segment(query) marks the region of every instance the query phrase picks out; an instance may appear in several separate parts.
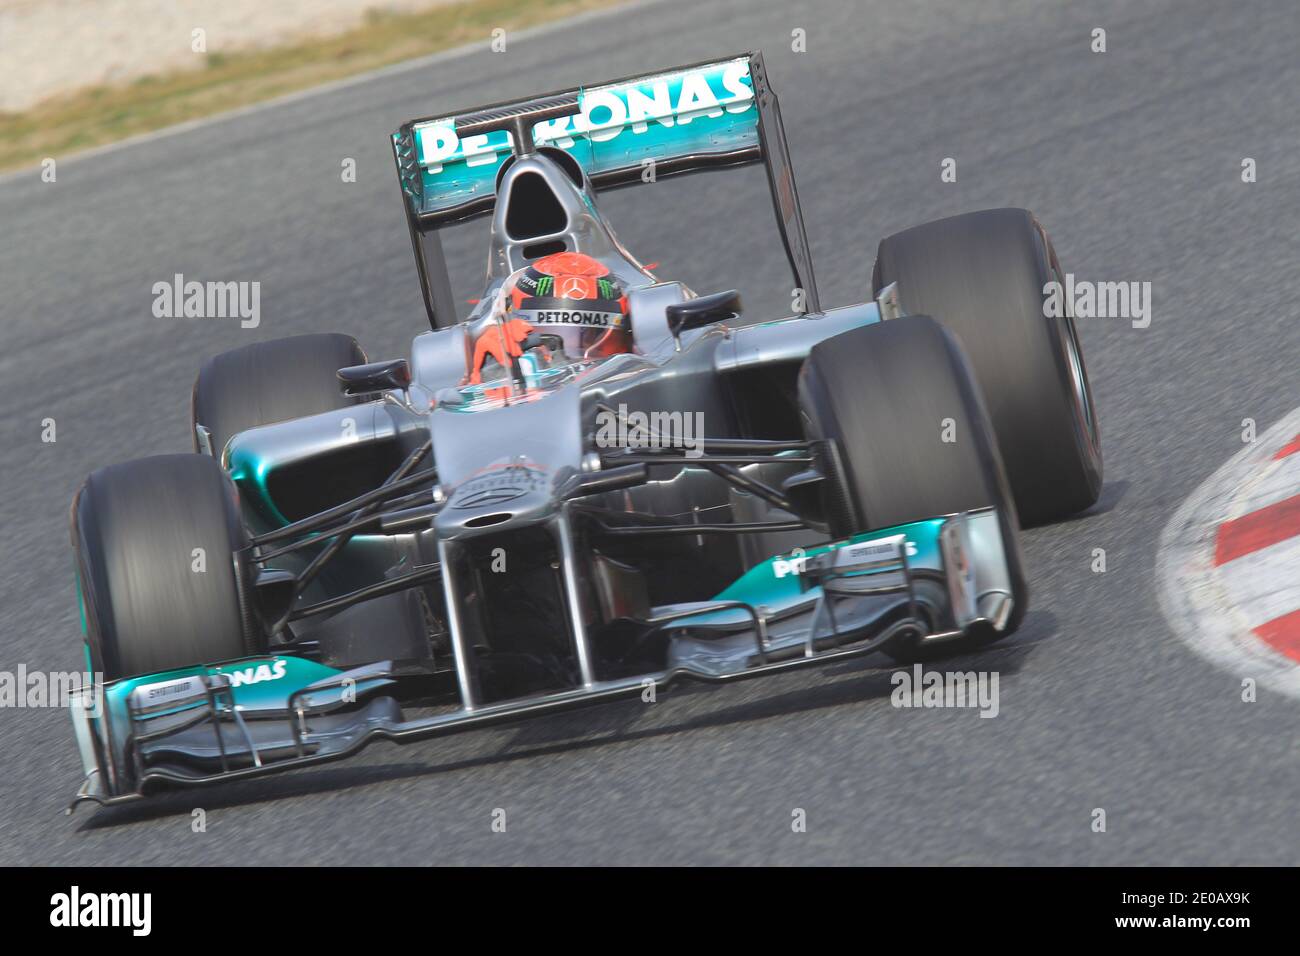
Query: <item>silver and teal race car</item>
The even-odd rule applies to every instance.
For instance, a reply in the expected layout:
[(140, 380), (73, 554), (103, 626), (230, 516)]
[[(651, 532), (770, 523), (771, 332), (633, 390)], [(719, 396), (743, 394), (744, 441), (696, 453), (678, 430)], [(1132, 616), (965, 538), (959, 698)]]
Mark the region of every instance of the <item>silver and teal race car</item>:
[[(644, 695), (680, 679), (718, 683), (880, 652), (903, 662), (974, 650), (1014, 632), (1026, 612), (1027, 591), (1017, 538), (1021, 522), (1049, 522), (1088, 507), (1099, 497), (1102, 467), (1096, 416), (1072, 318), (1044, 313), (1044, 287), (1062, 274), (1044, 228), (1024, 209), (980, 211), (918, 226), (881, 241), (867, 301), (830, 309), (819, 296), (777, 102), (757, 52), (404, 124), (393, 135), (393, 149), (430, 329), (414, 338), (410, 359), (372, 362), (349, 335), (313, 334), (248, 345), (207, 361), (191, 398), (195, 451), (116, 464), (92, 473), (74, 499), (71, 520), (88, 667), (98, 679), (71, 702), (85, 778), (76, 799), (118, 804), (166, 785), (209, 784), (342, 758), (378, 739), (407, 742), (597, 702)], [(789, 316), (743, 316), (737, 292), (696, 293), (679, 282), (658, 277), (619, 242), (597, 206), (600, 191), (674, 175), (762, 163), (801, 311)], [(468, 316), (458, 316), (440, 238), (443, 228), (490, 216), (487, 289)]]

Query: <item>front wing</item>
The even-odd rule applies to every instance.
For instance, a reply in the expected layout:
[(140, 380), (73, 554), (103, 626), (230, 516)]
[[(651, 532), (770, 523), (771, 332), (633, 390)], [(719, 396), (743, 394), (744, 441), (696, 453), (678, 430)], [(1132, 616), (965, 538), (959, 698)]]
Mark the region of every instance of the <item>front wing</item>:
[(712, 601), (655, 608), (645, 627), (670, 631), (668, 662), (662, 670), (613, 680), (595, 680), (561, 691), (408, 717), (392, 692), (402, 678), (388, 661), (341, 672), (306, 658), (270, 655), (120, 680), (74, 695), (69, 706), (86, 776), (69, 810), (84, 800), (106, 805), (138, 799), (157, 785), (200, 785), (261, 775), (346, 758), (377, 739), (404, 743), (596, 703), (643, 695), (650, 686), (660, 690), (678, 679), (722, 683), (865, 655), (900, 640), (944, 641), (980, 629), (1005, 630), (1015, 600), (996, 511), (987, 509), (888, 528), (767, 560), (751, 569)]

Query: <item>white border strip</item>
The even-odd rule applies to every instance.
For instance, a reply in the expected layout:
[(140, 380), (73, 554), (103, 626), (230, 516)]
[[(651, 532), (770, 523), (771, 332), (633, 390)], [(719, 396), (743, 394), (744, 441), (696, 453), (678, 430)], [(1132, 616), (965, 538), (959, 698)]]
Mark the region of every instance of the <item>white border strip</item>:
[[(1247, 612), (1235, 605), (1225, 580), (1213, 563), (1218, 526), (1236, 516), (1237, 501), (1253, 486), (1260, 475), (1272, 471), (1274, 455), (1300, 432), (1300, 409), (1295, 409), (1216, 471), (1177, 510), (1162, 533), (1156, 565), (1158, 602), (1174, 633), (1202, 657), (1243, 677), (1254, 677), (1262, 685), (1300, 700), (1300, 664), (1277, 652), (1253, 633)], [(1300, 607), (1300, 572), (1295, 568), (1278, 567), (1271, 570), (1280, 586), (1295, 592)]]

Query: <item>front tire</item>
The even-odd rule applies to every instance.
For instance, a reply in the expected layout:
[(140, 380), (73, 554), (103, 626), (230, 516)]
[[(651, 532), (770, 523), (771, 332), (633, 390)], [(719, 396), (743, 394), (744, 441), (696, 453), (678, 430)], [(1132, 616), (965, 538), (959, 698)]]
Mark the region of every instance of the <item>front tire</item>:
[(887, 653), (903, 663), (973, 650), (1014, 631), (1023, 617), (1028, 597), (1022, 569), (1015, 506), (1010, 496), (995, 439), (970, 368), (955, 338), (930, 316), (912, 315), (844, 332), (814, 346), (799, 375), (799, 401), (807, 438), (834, 440), (840, 454), (841, 487), (827, 497), (831, 535), (836, 538), (957, 512), (996, 507), (1012, 586), (1013, 611), (1003, 630), (988, 628), (936, 645), (915, 642), (888, 647)]
[(105, 467), (88, 476), (72, 505), (72, 536), (91, 667), (111, 680), (249, 656), (266, 651), (266, 638), (252, 616), (248, 582), (250, 575), (240, 554), (250, 543), (240, 520), (236, 488), (217, 463), (208, 457), (188, 454), (151, 457)]

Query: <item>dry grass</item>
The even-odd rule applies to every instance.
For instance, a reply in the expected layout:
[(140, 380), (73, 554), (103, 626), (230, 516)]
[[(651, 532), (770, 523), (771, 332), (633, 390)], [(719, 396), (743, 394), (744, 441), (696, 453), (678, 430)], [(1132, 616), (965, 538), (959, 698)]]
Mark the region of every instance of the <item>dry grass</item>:
[(209, 53), (205, 68), (143, 77), (127, 85), (97, 87), (50, 99), (21, 113), (0, 113), (0, 170), (32, 165), (49, 156), (58, 157), (167, 126), (251, 104), (405, 60), (476, 41), (488, 42), (495, 27), (515, 31), (547, 21), (610, 5), (618, 0), (466, 0), (414, 14), (371, 13), (362, 25), (341, 35), (267, 49), (229, 54)]

